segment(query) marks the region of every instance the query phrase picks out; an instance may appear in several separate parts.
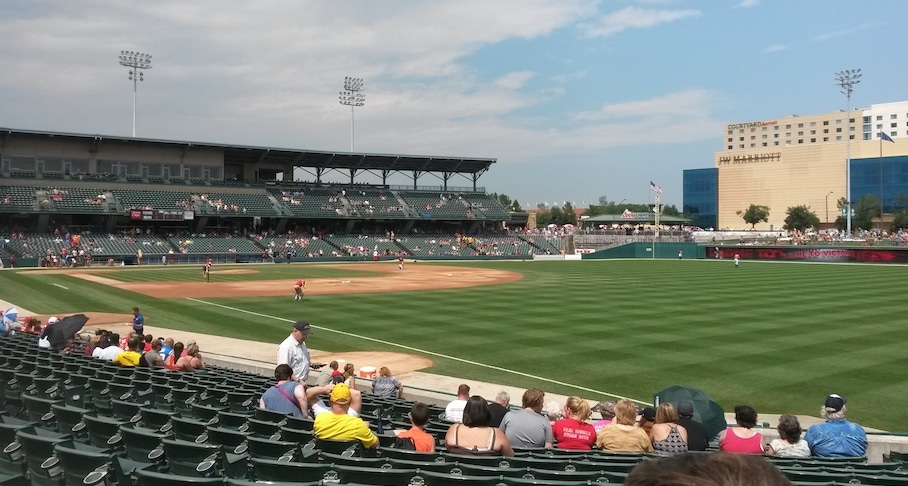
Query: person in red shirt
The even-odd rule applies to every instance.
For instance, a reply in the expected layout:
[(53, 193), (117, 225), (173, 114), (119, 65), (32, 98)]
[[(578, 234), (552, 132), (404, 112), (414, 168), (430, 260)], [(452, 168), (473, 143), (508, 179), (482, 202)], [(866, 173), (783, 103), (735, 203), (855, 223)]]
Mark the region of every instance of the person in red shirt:
[(557, 443), (557, 449), (590, 450), (595, 443), (597, 437), (595, 429), (592, 425), (586, 422), (591, 416), (591, 410), (586, 401), (576, 396), (572, 396), (567, 399), (563, 412), (564, 418), (557, 421), (552, 425), (553, 435)]
[(303, 299), (306, 282), (303, 278), (295, 282), (294, 287), (295, 301), (302, 301)]
[(417, 452), (435, 452), (436, 439), (434, 435), (427, 433), (424, 429), (430, 418), (430, 412), (428, 407), (425, 403), (415, 402), (411, 408), (409, 417), (412, 427), (407, 430), (395, 430), (394, 433), (399, 438), (407, 438), (411, 439)]

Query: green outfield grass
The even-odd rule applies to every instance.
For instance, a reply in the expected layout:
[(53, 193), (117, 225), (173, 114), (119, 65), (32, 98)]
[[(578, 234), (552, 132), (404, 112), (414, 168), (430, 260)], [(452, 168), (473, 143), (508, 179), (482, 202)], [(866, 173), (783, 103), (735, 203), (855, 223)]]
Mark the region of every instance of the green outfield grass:
[[(826, 394), (838, 393), (848, 397), (849, 417), (867, 426), (896, 430), (907, 429), (894, 399), (908, 395), (908, 380), (903, 375), (908, 356), (904, 349), (902, 277), (907, 273), (904, 266), (836, 265), (743, 262), (737, 270), (730, 261), (625, 260), (610, 261), (444, 263), (510, 270), (525, 274), (521, 280), (501, 285), (466, 289), (351, 295), (317, 295), (298, 305), (291, 297), (158, 300), (63, 275), (32, 271), (0, 271), (0, 298), (40, 313), (62, 313), (78, 311), (127, 312), (134, 305), (141, 306), (149, 324), (274, 343), (286, 337), (291, 319), (306, 318), (318, 328), (308, 344), (322, 350), (401, 350), (395, 343), (434, 353), (430, 372), (521, 387), (538, 386), (548, 391), (602, 400), (605, 392), (646, 400), (659, 390), (677, 383), (705, 390), (729, 411), (735, 404), (750, 404), (760, 412), (817, 415)], [(294, 264), (237, 267), (262, 270), (257, 274), (218, 275), (218, 279), (247, 280), (252, 287), (257, 279), (352, 275), (328, 267)], [(191, 267), (118, 270), (104, 275), (122, 281), (198, 280), (200, 271)]]

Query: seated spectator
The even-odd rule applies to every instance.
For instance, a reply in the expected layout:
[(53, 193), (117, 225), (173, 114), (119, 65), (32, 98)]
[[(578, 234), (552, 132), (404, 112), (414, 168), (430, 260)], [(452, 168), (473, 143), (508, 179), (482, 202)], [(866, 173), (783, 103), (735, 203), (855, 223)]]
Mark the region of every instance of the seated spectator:
[[(25, 318), (21, 327), (21, 331), (29, 333), (40, 334), (42, 330), (42, 324), (41, 320), (30, 316)], [(55, 319), (57, 318), (52, 317), (51, 319)], [(50, 323), (50, 319), (48, 319), (49, 324)]]
[(346, 384), (342, 383), (334, 386), (330, 394), (330, 413), (317, 413), (313, 426), (313, 432), (317, 438), (343, 441), (352, 440), (358, 440), (364, 448), (369, 449), (378, 448), (378, 439), (363, 420), (348, 413), (352, 399), (351, 390)]
[(801, 438), (802, 429), (796, 416), (790, 415), (780, 415), (779, 422), (777, 429), (780, 437), (773, 440), (766, 449), (766, 454), (776, 455), (782, 457), (809, 457), (811, 453), (808, 443)]
[(469, 385), (462, 384), (459, 385), (456, 399), (448, 403), (445, 409), (444, 420), (448, 422), (458, 423), (461, 422), (462, 417), (465, 406), (469, 397), (470, 389)]
[(752, 407), (745, 405), (740, 405), (735, 407), (735, 419), (738, 426), (729, 428), (719, 433), (719, 450), (722, 451), (735, 453), (758, 454), (764, 453), (764, 448), (761, 434), (751, 429), (757, 424), (757, 413)]
[(392, 376), (388, 367), (382, 366), (379, 371), (379, 376), (374, 379), (372, 386), (372, 391), (375, 395), (393, 398), (401, 398), (403, 389), (402, 385), (398, 379)]
[(644, 407), (640, 413), (638, 419), (638, 423), (641, 428), (648, 434), (650, 433), (652, 427), (655, 423), (655, 418), (656, 412), (655, 408), (651, 407)]
[(625, 486), (661, 486), (665, 485), (684, 486), (786, 486), (792, 484), (778, 468), (761, 457), (737, 454), (715, 453), (710, 454), (682, 453), (663, 458), (655, 458), (638, 463), (624, 481)]
[(572, 396), (567, 398), (565, 405), (562, 412), (564, 418), (555, 422), (552, 427), (553, 435), (559, 449), (591, 450), (596, 441), (596, 434), (594, 426), (586, 422), (591, 417), (591, 410), (586, 401), (577, 396)]
[(289, 414), (296, 417), (303, 418), (309, 417), (305, 388), (299, 381), (291, 380), (293, 372), (288, 364), (278, 364), (273, 373), (277, 383), (266, 391), (259, 400), (259, 408)]
[(502, 419), (509, 409), (510, 394), (506, 391), (502, 390), (497, 395), (494, 401), (490, 404), (491, 418), (490, 426), (495, 427), (499, 427)]
[(139, 351), (143, 346), (143, 341), (139, 336), (134, 334), (129, 339), (127, 343), (127, 349), (118, 353), (116, 357), (114, 357), (113, 362), (122, 366), (133, 367), (138, 366), (142, 355)]
[(169, 337), (163, 340), (163, 345), (160, 352), (161, 358), (166, 362), (173, 353), (174, 339)]
[(668, 455), (680, 453), (688, 451), (687, 432), (685, 428), (677, 423), (679, 417), (672, 403), (664, 402), (659, 407), (656, 412), (656, 420), (650, 432), (650, 437), (653, 443), (653, 447), (654, 451)]
[(395, 430), (394, 433), (399, 438), (407, 438), (411, 439), (417, 452), (435, 452), (435, 436), (425, 432), (425, 425), (429, 422), (430, 414), (429, 408), (425, 403), (417, 402), (412, 405), (408, 417), (411, 423), (411, 428), (407, 430)]
[(152, 342), (154, 339), (152, 335), (148, 334), (147, 334), (145, 335), (144, 336), (144, 344), (142, 352), (147, 352), (151, 350), (152, 348)]
[(329, 370), (322, 371), (317, 380), (316, 385), (321, 386), (327, 385), (333, 383), (333, 378), (338, 371), (339, 363), (335, 360), (333, 360), (328, 364)]
[(343, 373), (343, 383), (347, 384), (348, 387), (352, 389), (356, 389), (356, 385), (355, 366), (351, 363), (347, 363), (344, 368)]
[(172, 352), (165, 361), (165, 368), (175, 371), (180, 371), (180, 368), (176, 364), (177, 361), (181, 356), (184, 350), (184, 344), (181, 342), (177, 342), (173, 345)]
[(846, 398), (834, 394), (828, 396), (820, 412), (826, 422), (809, 427), (804, 439), (809, 445), (813, 456), (826, 457), (860, 457), (865, 455), (868, 443), (865, 431), (861, 426), (845, 419), (846, 407)]
[(601, 418), (600, 420), (594, 421), (592, 423), (597, 433), (605, 426), (611, 423), (615, 415), (615, 401), (608, 401), (606, 402), (600, 402), (598, 407)]
[(92, 351), (92, 357), (99, 358), (101, 354), (104, 349), (110, 346), (109, 336), (103, 334), (98, 337), (97, 344)]
[(506, 435), (498, 428), (490, 427), (491, 414), (488, 404), (485, 399), (480, 396), (473, 396), (468, 398), (462, 412), (461, 422), (450, 426), (445, 437), (445, 444), (447, 452), (457, 454), (471, 455), (514, 456), (514, 452)]
[(159, 368), (164, 366), (164, 362), (160, 352), (163, 346), (162, 342), (159, 340), (154, 340), (151, 344), (151, 349), (147, 351), (142, 355), (142, 359), (139, 365), (144, 367)]
[(177, 359), (174, 365), (176, 368), (182, 371), (193, 372), (206, 369), (205, 368), (198, 345), (194, 342), (190, 342), (186, 349), (186, 354)]
[(707, 430), (703, 424), (693, 420), (694, 410), (691, 400), (680, 400), (677, 406), (677, 410), (679, 417), (677, 423), (682, 426), (687, 430), (688, 446), (688, 451), (704, 451), (708, 448), (709, 439)]
[(529, 449), (536, 448), (551, 448), (553, 444), (552, 426), (547, 417), (541, 414), (545, 396), (544, 391), (538, 388), (530, 388), (524, 392), (522, 400), (523, 409), (510, 411), (504, 417), (499, 427), (505, 434), (513, 447)]
[(596, 446), (603, 451), (618, 452), (629, 452), (636, 453), (653, 451), (651, 441), (645, 430), (637, 425), (637, 407), (630, 399), (620, 399), (615, 406), (615, 416), (612, 423), (606, 426), (597, 434)]
[(100, 353), (98, 357), (105, 360), (112, 361), (119, 353), (123, 351), (117, 344), (119, 340), (119, 335), (113, 332), (108, 338), (109, 345), (103, 349)]

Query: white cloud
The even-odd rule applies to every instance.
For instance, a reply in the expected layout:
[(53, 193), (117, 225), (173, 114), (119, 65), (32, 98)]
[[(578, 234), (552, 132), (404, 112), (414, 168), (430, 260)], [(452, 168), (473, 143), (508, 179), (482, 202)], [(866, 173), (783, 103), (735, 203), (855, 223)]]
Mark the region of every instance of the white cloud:
[(760, 0), (743, 0), (735, 7), (740, 8), (749, 8), (757, 6), (760, 2)]
[(514, 71), (516, 72), (511, 72), (500, 77), (493, 81), (494, 85), (501, 88), (514, 90), (522, 87), (536, 74), (531, 71)]
[(766, 53), (771, 53), (783, 51), (788, 49), (789, 48), (785, 45), (779, 44), (775, 44), (767, 47), (761, 52)]
[(585, 25), (586, 36), (595, 37), (608, 36), (632, 28), (644, 28), (699, 16), (702, 12), (693, 9), (677, 10), (646, 9), (635, 7), (628, 7), (601, 17), (598, 21)]
[(828, 32), (816, 36), (811, 40), (819, 42), (831, 39), (845, 36), (849, 36), (858, 32), (872, 28), (873, 24), (867, 21), (866, 23), (860, 24), (850, 28)]

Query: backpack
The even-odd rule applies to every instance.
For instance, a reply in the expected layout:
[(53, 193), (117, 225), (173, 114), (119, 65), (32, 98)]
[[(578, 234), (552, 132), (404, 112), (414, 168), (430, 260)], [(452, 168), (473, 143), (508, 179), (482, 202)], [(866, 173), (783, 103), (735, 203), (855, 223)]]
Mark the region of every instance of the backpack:
[(404, 450), (416, 451), (416, 446), (412, 439), (408, 437), (397, 437), (394, 443), (389, 447), (397, 449)]

